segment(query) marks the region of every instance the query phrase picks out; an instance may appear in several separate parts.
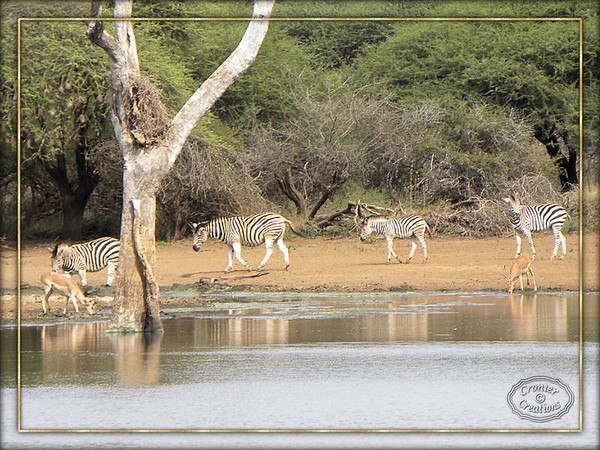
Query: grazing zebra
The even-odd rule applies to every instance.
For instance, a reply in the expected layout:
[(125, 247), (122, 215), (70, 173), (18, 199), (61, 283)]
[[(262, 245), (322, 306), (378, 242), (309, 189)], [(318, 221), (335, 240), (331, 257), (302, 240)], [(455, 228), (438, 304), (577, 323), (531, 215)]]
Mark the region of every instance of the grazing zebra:
[(402, 263), (392, 248), (394, 238), (411, 238), (411, 249), (408, 257), (407, 264), (411, 261), (418, 243), (422, 246), (424, 257), (423, 263), (427, 262), (427, 248), (424, 237), (425, 231), (431, 238), (431, 233), (428, 225), (424, 219), (417, 215), (408, 215), (398, 219), (389, 219), (379, 216), (370, 217), (362, 219), (359, 233), (361, 241), (365, 241), (367, 237), (373, 233), (383, 235), (387, 242), (388, 253), (387, 260), (388, 265), (392, 256)]
[(563, 225), (566, 219), (570, 217), (564, 208), (556, 204), (547, 204), (531, 206), (521, 205), (519, 199), (511, 193), (510, 198), (502, 198), (510, 206), (510, 220), (515, 232), (515, 237), (517, 246), (516, 250), (515, 259), (520, 255), (521, 249), (521, 235), (525, 237), (529, 244), (533, 261), (536, 254), (531, 234), (532, 231), (542, 231), (546, 229), (551, 229), (554, 236), (554, 249), (550, 259), (554, 259), (557, 256), (559, 244), (560, 244), (562, 252), (561, 260), (566, 256), (566, 240), (561, 231)]
[(66, 243), (58, 243), (51, 251), (52, 271), (64, 270), (69, 273), (78, 273), (80, 277), (81, 285), (86, 287), (86, 271), (91, 272), (96, 272), (103, 269), (108, 266), (108, 274), (106, 286), (110, 286), (113, 282), (114, 276), (118, 263), (120, 244), (119, 240), (111, 237), (103, 237), (90, 241), (70, 246)]
[(232, 271), (232, 254), (247, 270), (251, 270), (248, 264), (241, 256), (241, 246), (255, 246), (265, 243), (266, 253), (257, 270), (261, 270), (266, 264), (273, 252), (273, 243), (275, 243), (284, 256), (285, 270), (289, 269), (289, 252), (283, 241), (286, 223), (294, 233), (303, 236), (303, 235), (294, 229), (290, 221), (280, 215), (272, 213), (266, 213), (249, 216), (227, 217), (216, 218), (206, 223), (201, 224), (193, 223), (193, 248), (197, 253), (209, 237), (221, 240), (229, 245), (228, 258), (228, 265), (224, 272)]

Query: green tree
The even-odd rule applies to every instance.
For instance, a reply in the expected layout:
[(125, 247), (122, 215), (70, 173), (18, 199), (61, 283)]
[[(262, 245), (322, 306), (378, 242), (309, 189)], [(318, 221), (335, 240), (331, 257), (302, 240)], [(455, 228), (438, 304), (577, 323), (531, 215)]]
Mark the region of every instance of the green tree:
[(357, 71), (370, 82), (380, 82), (394, 90), (401, 102), (435, 98), (442, 103), (450, 104), (457, 99), (475, 103), (480, 101), (520, 110), (533, 123), (536, 137), (547, 149), (560, 168), (560, 181), (565, 189), (578, 183), (577, 167), (578, 139), (578, 23), (554, 21), (526, 22), (517, 21), (497, 22), (484, 21), (460, 22), (402, 22), (395, 25), (396, 33), (383, 43), (368, 50), (357, 62)]
[(102, 54), (94, 49), (80, 36), (79, 27), (73, 24), (42, 24), (35, 22), (24, 22), (22, 26), (21, 58), (23, 63), (21, 73), (21, 109), (22, 113), (21, 142), (24, 160), (23, 171), (32, 170), (32, 164), (38, 165), (47, 173), (60, 194), (62, 200), (63, 228), (63, 237), (80, 238), (82, 234), (83, 214), (90, 196), (100, 180), (97, 171), (88, 157), (91, 150), (106, 136), (109, 129), (107, 106), (102, 93), (106, 91), (105, 72), (95, 70)]

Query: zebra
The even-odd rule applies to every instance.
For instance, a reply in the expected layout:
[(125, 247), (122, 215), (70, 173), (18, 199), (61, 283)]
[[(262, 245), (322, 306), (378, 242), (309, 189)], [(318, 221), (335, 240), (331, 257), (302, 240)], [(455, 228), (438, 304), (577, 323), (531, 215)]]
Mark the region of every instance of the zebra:
[(531, 206), (521, 205), (519, 200), (512, 192), (509, 197), (502, 200), (509, 205), (510, 220), (515, 232), (516, 246), (515, 260), (520, 255), (521, 249), (521, 236), (525, 237), (529, 244), (533, 261), (536, 254), (531, 233), (533, 231), (542, 231), (548, 229), (552, 230), (554, 237), (554, 248), (550, 259), (554, 259), (558, 253), (559, 244), (563, 253), (560, 259), (564, 259), (566, 255), (566, 240), (561, 230), (566, 219), (570, 217), (566, 210), (562, 206), (555, 204), (546, 204)]
[(274, 213), (264, 213), (248, 216), (223, 217), (212, 219), (204, 224), (192, 223), (193, 233), (193, 242), (192, 247), (194, 251), (198, 252), (209, 237), (223, 241), (229, 246), (228, 257), (228, 265), (224, 273), (232, 271), (232, 254), (247, 270), (251, 270), (249, 265), (241, 256), (241, 246), (256, 246), (264, 243), (266, 248), (266, 254), (256, 270), (261, 270), (266, 264), (273, 252), (273, 242), (283, 254), (286, 272), (290, 266), (288, 249), (283, 241), (283, 237), (287, 223), (294, 234), (304, 237), (304, 235), (294, 229), (291, 222), (282, 216)]
[(427, 247), (424, 237), (426, 231), (431, 239), (431, 232), (429, 226), (423, 218), (417, 215), (412, 214), (396, 219), (390, 219), (380, 216), (374, 216), (361, 219), (359, 234), (361, 241), (365, 241), (367, 237), (373, 233), (383, 235), (387, 242), (388, 255), (387, 256), (388, 265), (392, 256), (402, 263), (402, 262), (393, 250), (393, 238), (411, 238), (411, 249), (407, 261), (409, 264), (413, 256), (418, 242), (422, 248), (424, 257), (423, 264), (428, 260)]
[(53, 249), (49, 249), (51, 253), (52, 270), (55, 271), (63, 270), (69, 273), (78, 273), (81, 281), (81, 286), (86, 286), (86, 272), (96, 272), (101, 270), (108, 266), (108, 273), (106, 286), (111, 286), (118, 263), (120, 244), (119, 240), (111, 237), (103, 237), (94, 240), (69, 246), (66, 242), (58, 243)]

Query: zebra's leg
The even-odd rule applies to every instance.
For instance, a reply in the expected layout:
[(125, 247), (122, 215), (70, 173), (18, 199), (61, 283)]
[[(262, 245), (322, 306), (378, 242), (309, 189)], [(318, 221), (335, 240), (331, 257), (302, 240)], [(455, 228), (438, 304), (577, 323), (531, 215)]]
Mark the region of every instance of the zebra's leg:
[(231, 271), (232, 269), (233, 262), (232, 258), (232, 254), (233, 250), (232, 246), (229, 246), (228, 249), (228, 265), (224, 272), (227, 273)]
[(426, 241), (425, 243), (424, 235), (417, 235), (416, 238), (421, 246), (423, 251), (423, 263), (426, 263), (428, 259), (428, 255)]
[(401, 263), (403, 263), (402, 262), (397, 255), (393, 250), (393, 237), (391, 236), (386, 236), (387, 245), (388, 249), (387, 263), (388, 265), (390, 261), (392, 256), (396, 259)]
[(427, 244), (425, 241), (425, 236), (421, 234), (422, 235), (419, 235), (413, 236), (413, 242), (418, 242), (421, 247), (423, 250), (423, 263), (427, 263)]
[(117, 265), (112, 264), (108, 264), (108, 273), (107, 277), (106, 286), (111, 286), (113, 282), (115, 274), (116, 266)]
[(276, 241), (276, 243), (279, 249), (282, 253), (284, 258), (285, 268), (286, 272), (287, 271), (290, 265), (289, 258), (289, 252), (287, 247), (283, 241), (283, 236)]
[(516, 248), (516, 252), (514, 258), (515, 259), (517, 259), (519, 256), (521, 252), (521, 238), (519, 234), (519, 232), (515, 231)]
[(531, 231), (527, 230), (524, 233), (525, 236), (529, 245), (532, 257), (531, 258), (532, 261), (535, 260), (536, 253), (532, 238)]
[(273, 252), (273, 240), (269, 238), (266, 238), (265, 241), (266, 254), (261, 262), (258, 267), (257, 270), (261, 270), (267, 262), (271, 256)]
[(406, 263), (410, 263), (411, 260), (417, 247), (416, 240), (415, 236), (411, 237), (411, 244), (410, 242), (411, 248)]
[(564, 259), (566, 255), (566, 240), (560, 229), (556, 228), (553, 228), (554, 242), (554, 247), (552, 255), (550, 259), (554, 259), (557, 255), (559, 246), (560, 245), (562, 253), (560, 259)]
[(564, 259), (566, 256), (566, 239), (564, 235), (563, 235), (561, 231), (559, 231), (561, 236), (561, 242), (562, 258), (560, 259)]
[(79, 275), (80, 279), (80, 283), (82, 287), (87, 285), (86, 277), (86, 273), (85, 269), (78, 269), (77, 271)]
[[(231, 245), (231, 248), (233, 252), (233, 256), (249, 271), (251, 270), (248, 264), (241, 256), (241, 244), (240, 242), (236, 242)], [(231, 270), (231, 266), (227, 269)]]

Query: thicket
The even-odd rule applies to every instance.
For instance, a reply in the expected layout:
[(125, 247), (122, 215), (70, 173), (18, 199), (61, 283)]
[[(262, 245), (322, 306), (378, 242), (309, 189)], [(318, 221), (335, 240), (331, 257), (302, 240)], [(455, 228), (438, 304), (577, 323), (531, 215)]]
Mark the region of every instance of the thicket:
[[(360, 2), (280, 1), (274, 10), (278, 17), (466, 17), (517, 16), (584, 17), (585, 28), (583, 53), (584, 135), (579, 136), (579, 29), (576, 21), (489, 22), (299, 21), (273, 22), (257, 60), (202, 121), (159, 192), (157, 230), (162, 239), (177, 239), (186, 234), (187, 223), (222, 215), (276, 210), (304, 222), (313, 233), (348, 233), (353, 221), (344, 219), (319, 226), (319, 219), (343, 209), (356, 198), (395, 210), (423, 213), (435, 232), (474, 236), (503, 234), (509, 230), (507, 211), (500, 199), (513, 189), (528, 203), (562, 202), (571, 214), (570, 229), (578, 230), (580, 184), (588, 200), (581, 205), (585, 228), (597, 230), (598, 122), (598, 10), (591, 1), (567, 2), (410, 2), (378, 1)], [(20, 133), (22, 154), (21, 225), (25, 237), (119, 234), (122, 162), (108, 120), (107, 63), (87, 39), (81, 23), (30, 23), (23, 25), (21, 91), (22, 123)], [(246, 24), (234, 22), (156, 22), (136, 23), (141, 64), (171, 114), (236, 46)], [(16, 17), (60, 15), (85, 17), (89, 7), (86, 2), (47, 2), (34, 8), (12, 1), (1, 3), (3, 60), (0, 75), (2, 221), (0, 235), (15, 236), (16, 182)], [(135, 4), (135, 12), (142, 17), (238, 17), (249, 13), (248, 2), (180, 2), (146, 1)], [(584, 179), (575, 170), (582, 158)]]

